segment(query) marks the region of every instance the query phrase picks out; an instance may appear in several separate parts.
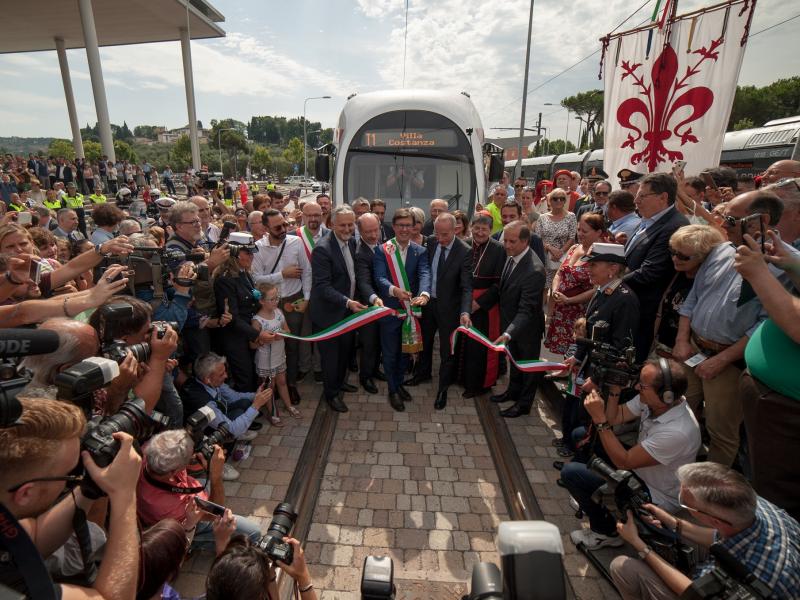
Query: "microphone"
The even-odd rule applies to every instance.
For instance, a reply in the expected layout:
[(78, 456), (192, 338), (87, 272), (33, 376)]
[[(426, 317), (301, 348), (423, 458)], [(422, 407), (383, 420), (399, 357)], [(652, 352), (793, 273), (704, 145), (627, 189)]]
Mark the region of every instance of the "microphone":
[(49, 330), (40, 330), (20, 328), (0, 329), (0, 358), (45, 354), (55, 352), (59, 346), (59, 337), (57, 332)]

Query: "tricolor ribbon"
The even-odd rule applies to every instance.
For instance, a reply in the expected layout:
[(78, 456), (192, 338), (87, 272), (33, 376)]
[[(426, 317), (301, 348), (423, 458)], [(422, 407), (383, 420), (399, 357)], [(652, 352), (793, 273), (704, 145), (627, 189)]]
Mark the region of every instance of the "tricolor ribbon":
[(306, 226), (302, 226), (296, 229), (296, 234), (300, 239), (302, 243), (308, 259), (310, 263), (312, 256), (312, 252), (315, 246), (315, 242), (311, 233)]
[[(404, 320), (401, 327), (401, 349), (403, 353), (413, 354), (421, 351), (423, 345), (421, 327), (418, 320), (422, 315), (421, 308), (411, 305), (409, 300), (401, 303), (405, 310), (398, 312), (398, 316)], [(411, 293), (411, 288), (402, 257), (399, 246), (394, 238), (381, 246), (384, 253), (392, 280), (395, 287), (404, 291)]]
[(451, 354), (455, 352), (455, 346), (459, 334), (463, 334), (495, 352), (504, 352), (512, 363), (521, 371), (531, 373), (554, 371), (562, 371), (568, 367), (565, 364), (556, 362), (546, 361), (536, 359), (532, 360), (523, 360), (517, 361), (513, 356), (508, 348), (505, 344), (496, 344), (490, 340), (481, 332), (473, 327), (458, 326), (453, 332), (450, 339)]
[(373, 306), (352, 314), (343, 320), (325, 329), (308, 336), (300, 336), (280, 331), (275, 333), (285, 338), (308, 342), (316, 342), (328, 340), (352, 331), (386, 316), (396, 316), (397, 312), (393, 308)]

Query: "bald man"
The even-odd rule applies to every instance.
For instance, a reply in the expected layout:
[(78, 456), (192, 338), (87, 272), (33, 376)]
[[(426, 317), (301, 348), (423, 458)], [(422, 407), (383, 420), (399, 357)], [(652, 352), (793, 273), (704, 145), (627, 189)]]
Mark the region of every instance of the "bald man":
[(780, 180), (786, 178), (793, 178), (800, 177), (800, 161), (790, 160), (781, 160), (772, 164), (766, 171), (763, 178), (764, 183), (769, 184), (775, 183)]

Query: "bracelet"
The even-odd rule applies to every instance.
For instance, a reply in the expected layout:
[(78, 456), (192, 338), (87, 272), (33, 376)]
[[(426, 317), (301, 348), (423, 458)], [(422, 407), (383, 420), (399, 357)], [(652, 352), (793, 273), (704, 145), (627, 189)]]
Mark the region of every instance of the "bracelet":
[(299, 588), (299, 592), (302, 594), (303, 593), (305, 593), (313, 589), (313, 583), (309, 583), (305, 588)]
[(64, 314), (67, 318), (71, 318), (71, 317), (68, 311), (67, 304), (69, 298), (65, 297), (62, 304), (62, 309)]
[(605, 422), (597, 423), (596, 422), (595, 427), (599, 433), (603, 431), (612, 429), (612, 426), (607, 422), (609, 421), (603, 421)]

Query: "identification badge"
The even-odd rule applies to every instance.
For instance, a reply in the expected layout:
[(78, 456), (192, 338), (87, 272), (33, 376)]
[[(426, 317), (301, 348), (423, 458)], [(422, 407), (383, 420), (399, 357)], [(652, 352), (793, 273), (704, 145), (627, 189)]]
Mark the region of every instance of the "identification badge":
[(701, 353), (697, 353), (685, 361), (686, 365), (693, 368), (698, 365), (704, 361), (708, 358), (705, 354)]

